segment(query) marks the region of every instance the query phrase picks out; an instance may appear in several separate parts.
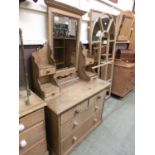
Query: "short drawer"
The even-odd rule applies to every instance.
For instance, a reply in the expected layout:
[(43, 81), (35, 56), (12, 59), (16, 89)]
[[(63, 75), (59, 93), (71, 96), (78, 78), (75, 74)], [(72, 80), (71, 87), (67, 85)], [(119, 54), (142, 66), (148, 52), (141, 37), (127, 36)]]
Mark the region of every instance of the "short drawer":
[(98, 123), (98, 122), (102, 120), (102, 110), (99, 111), (95, 114), (94, 115), (91, 119), (90, 122), (90, 127), (92, 127)]
[(63, 124), (68, 121), (79, 115), (80, 113), (88, 109), (88, 100), (85, 101), (76, 106), (64, 113), (60, 116), (61, 118), (60, 117), (61, 123), (62, 124)]
[(44, 123), (43, 121), (26, 130), (21, 133), (20, 132), (19, 139), (19, 147), (20, 153), (22, 153), (26, 151), (28, 149), (33, 145), (39, 141), (40, 140), (44, 138), (45, 138), (45, 132)]
[(21, 132), (38, 123), (39, 122), (43, 121), (44, 119), (44, 109), (41, 109), (39, 110), (27, 115), (27, 116), (22, 117), (19, 121), (20, 122), (19, 127), (19, 131)]
[(40, 78), (42, 76), (50, 75), (54, 73), (55, 73), (56, 69), (55, 71), (55, 67), (49, 67), (47, 68), (41, 69), (39, 70), (39, 74)]
[(104, 100), (106, 93), (106, 91), (107, 90), (103, 91), (94, 96), (89, 99), (89, 106), (102, 105), (103, 105)]
[(29, 149), (26, 151), (20, 154), (21, 155), (47, 155), (48, 154), (47, 149), (46, 141), (47, 140), (43, 139), (41, 140), (34, 145)]
[(92, 128), (96, 126), (101, 120), (102, 111), (100, 111), (95, 115), (94, 115), (88, 119), (83, 123), (82, 124), (78, 130), (73, 133), (68, 137), (66, 139), (62, 140), (61, 145), (61, 149), (62, 153), (60, 154), (64, 154), (68, 152), (75, 146), (90, 132)]

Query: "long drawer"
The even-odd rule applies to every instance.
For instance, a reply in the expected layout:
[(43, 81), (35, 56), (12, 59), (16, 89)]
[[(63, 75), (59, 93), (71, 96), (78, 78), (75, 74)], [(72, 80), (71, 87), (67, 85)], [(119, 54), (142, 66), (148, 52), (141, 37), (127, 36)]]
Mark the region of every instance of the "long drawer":
[(43, 139), (41, 140), (31, 147), (29, 147), (31, 148), (21, 154), (22, 155), (48, 155), (46, 143), (46, 141), (47, 140)]
[(91, 128), (95, 127), (97, 123), (99, 123), (101, 120), (102, 111), (100, 110), (99, 112), (91, 117), (86, 121), (83, 123), (79, 129), (80, 130), (78, 130), (73, 133), (68, 137), (61, 142), (61, 154), (65, 154), (80, 142), (86, 134), (88, 134)]
[(44, 110), (42, 109), (39, 110), (34, 112), (28, 115), (23, 117), (19, 120), (20, 124), (19, 123), (20, 128), (19, 126), (20, 130), (19, 128), (20, 132), (21, 132), (29, 128), (30, 127), (31, 127), (36, 124), (44, 120)]
[(20, 154), (24, 152), (28, 149), (33, 145), (39, 141), (40, 140), (44, 138), (45, 138), (45, 134), (44, 123), (42, 120), (40, 123), (38, 123), (32, 127), (26, 130), (21, 133), (20, 132), (19, 141), (19, 145), (20, 149), (19, 147)]

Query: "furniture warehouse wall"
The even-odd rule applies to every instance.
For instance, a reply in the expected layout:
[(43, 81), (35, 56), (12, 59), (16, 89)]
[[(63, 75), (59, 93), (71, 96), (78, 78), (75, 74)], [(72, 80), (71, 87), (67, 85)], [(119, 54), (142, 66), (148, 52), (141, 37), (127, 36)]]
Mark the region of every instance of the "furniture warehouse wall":
[[(23, 31), (23, 36), (24, 44), (28, 45), (37, 44), (43, 44), (46, 40), (47, 42), (47, 21), (46, 23), (47, 17), (47, 7), (43, 0), (39, 0), (37, 1), (39, 2), (35, 3), (31, 0), (27, 0), (24, 2), (20, 3), (19, 18), (20, 29), (21, 27)], [(108, 6), (105, 4), (97, 0), (57, 0), (64, 3), (65, 3), (83, 10), (88, 12), (91, 8), (98, 11), (110, 13), (115, 15), (119, 15), (120, 11)], [(83, 19), (81, 27), (81, 35), (80, 40), (84, 43), (88, 43), (88, 35), (87, 31), (89, 18), (87, 13), (81, 18)], [(111, 3), (119, 8), (123, 10), (132, 10), (133, 0), (129, 0), (123, 1), (125, 0), (119, 0), (117, 4), (113, 4), (114, 3), (107, 1), (109, 0), (103, 0), (101, 1), (106, 1), (107, 3)]]

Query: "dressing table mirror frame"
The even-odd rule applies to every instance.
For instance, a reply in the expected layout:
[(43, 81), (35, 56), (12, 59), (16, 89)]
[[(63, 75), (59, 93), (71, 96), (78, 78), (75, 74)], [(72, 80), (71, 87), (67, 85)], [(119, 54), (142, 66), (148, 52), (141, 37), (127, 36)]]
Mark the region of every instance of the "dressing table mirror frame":
[(53, 30), (54, 22), (53, 24), (54, 19), (54, 15), (66, 16), (67, 17), (72, 18), (76, 20), (77, 20), (77, 26), (76, 43), (76, 60), (75, 67), (71, 67), (67, 68), (57, 69), (56, 72), (55, 76), (57, 77), (60, 76), (67, 76), (73, 73), (73, 74), (77, 72), (78, 70), (78, 64), (79, 54), (80, 36), (80, 31), (81, 27), (82, 15), (84, 15), (85, 11), (80, 10), (76, 8), (74, 8), (70, 6), (59, 2), (47, 0), (46, 2), (48, 6), (48, 36), (49, 44), (53, 52), (53, 58), (54, 56), (54, 45), (53, 40), (54, 42), (53, 34)]

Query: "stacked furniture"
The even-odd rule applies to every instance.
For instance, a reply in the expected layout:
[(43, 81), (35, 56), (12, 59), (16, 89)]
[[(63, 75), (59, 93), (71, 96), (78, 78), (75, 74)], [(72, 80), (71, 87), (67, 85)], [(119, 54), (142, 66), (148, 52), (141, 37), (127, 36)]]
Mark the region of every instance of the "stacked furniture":
[[(34, 81), (38, 81), (39, 85), (34, 84), (36, 92), (41, 97), (46, 101), (47, 105), (45, 113), (46, 119), (47, 138), (49, 149), (51, 154), (58, 155), (67, 155), (94, 129), (102, 122), (102, 116), (104, 104), (104, 100), (106, 93), (108, 86), (109, 88), (110, 83), (106, 81), (99, 79), (96, 75), (96, 73), (89, 72), (89, 70), (87, 70), (88, 66), (94, 63), (94, 58), (90, 54), (88, 50), (79, 42), (80, 36), (81, 19), (85, 12), (78, 9), (62, 3), (50, 0), (46, 0), (48, 8), (48, 49), (45, 44), (43, 48), (37, 50), (32, 56), (33, 70), (34, 74), (33, 75)], [(56, 70), (51, 74), (40, 77), (35, 75), (35, 73), (38, 73), (40, 69), (39, 67), (43, 61), (37, 61), (38, 57), (39, 59), (44, 52), (47, 61), (52, 58), (52, 66), (55, 66)], [(46, 85), (50, 82), (50, 90), (48, 85), (45, 89), (40, 89), (42, 85)], [(46, 89), (48, 89), (49, 91), (48, 95), (43, 96)]]
[(48, 155), (46, 138), (45, 121), (45, 117), (44, 108), (47, 104), (40, 98), (29, 89), (28, 78), (27, 79), (28, 76), (25, 64), (24, 53), (24, 49), (22, 35), (22, 31), (20, 28), (19, 32), (20, 40), (20, 58), (20, 66), (21, 66), (20, 70), (19, 79), (20, 83), (19, 88), (19, 154), (22, 155)]
[(19, 97), (19, 151), (20, 155), (48, 155), (46, 138), (45, 121), (45, 117), (44, 108), (47, 104), (35, 94), (31, 91), (31, 93), (29, 97), (29, 105), (26, 104), (27, 97), (26, 90), (20, 90)]
[(125, 49), (116, 51), (116, 57), (114, 67), (113, 79), (112, 86), (112, 94), (114, 94), (118, 96), (123, 97), (129, 92), (134, 89), (135, 81), (134, 83), (135, 77), (135, 51), (134, 29), (134, 16), (132, 12), (127, 11), (125, 12), (121, 12), (121, 13), (117, 18), (116, 23), (117, 35), (117, 39), (116, 44), (128, 44), (128, 47)]

